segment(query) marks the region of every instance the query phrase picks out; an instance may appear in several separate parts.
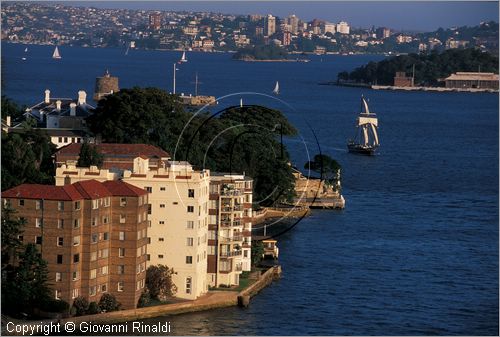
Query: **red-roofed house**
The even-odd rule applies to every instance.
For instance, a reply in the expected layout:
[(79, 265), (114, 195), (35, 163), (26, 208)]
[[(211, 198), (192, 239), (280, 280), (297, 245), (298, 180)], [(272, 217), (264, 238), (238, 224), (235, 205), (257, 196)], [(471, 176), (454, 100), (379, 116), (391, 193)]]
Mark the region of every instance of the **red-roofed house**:
[[(164, 161), (170, 159), (170, 154), (163, 150), (155, 146), (148, 144), (127, 144), (107, 143), (95, 144), (95, 145), (104, 158), (103, 164), (101, 168), (110, 169), (132, 170), (135, 158), (140, 157), (149, 159), (149, 164), (151, 168), (155, 168), (159, 167), (160, 161)], [(56, 163), (58, 167), (69, 161), (75, 162), (78, 161), (80, 151), (82, 143), (74, 143), (60, 148), (56, 153)]]
[(85, 180), (70, 185), (58, 186), (24, 184), (2, 192), (3, 203), (16, 210), (16, 215), (26, 220), (23, 234), (20, 238), (23, 242), (37, 244), (43, 257), (48, 263), (49, 279), (55, 298), (63, 299), (71, 304), (76, 297), (83, 296), (90, 302), (98, 302), (103, 293), (112, 293), (125, 309), (135, 308), (145, 285), (148, 198), (147, 192), (122, 181), (117, 181), (102, 183), (95, 180)]

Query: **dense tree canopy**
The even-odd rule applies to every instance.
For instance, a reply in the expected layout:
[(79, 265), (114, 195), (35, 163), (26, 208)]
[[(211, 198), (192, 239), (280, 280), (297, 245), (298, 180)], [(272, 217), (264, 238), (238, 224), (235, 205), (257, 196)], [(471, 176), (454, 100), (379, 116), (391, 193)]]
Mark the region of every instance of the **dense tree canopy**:
[(172, 275), (174, 274), (174, 270), (164, 265), (160, 265), (155, 266), (151, 266), (147, 268), (146, 275), (146, 284), (149, 294), (152, 299), (163, 299), (174, 296), (177, 290), (176, 286), (172, 280)]
[(304, 165), (304, 169), (313, 171), (320, 174), (322, 178), (328, 182), (332, 183), (340, 179), (340, 171), (341, 167), (339, 163), (328, 155), (320, 154), (314, 156), (313, 161), (309, 161)]
[(281, 151), (280, 134), (291, 136), (297, 132), (280, 111), (259, 106), (232, 107), (214, 115), (207, 113), (195, 115), (184, 110), (174, 97), (159, 89), (153, 88), (134, 88), (122, 90), (100, 101), (95, 114), (88, 121), (90, 127), (93, 132), (100, 135), (105, 142), (144, 143), (156, 145), (169, 152), (174, 160), (185, 160), (198, 167), (222, 172), (245, 173), (254, 179), (255, 200), (261, 201), (262, 206), (289, 199), (293, 196), (293, 177), (289, 164), (289, 155), (284, 146)]
[(78, 167), (87, 167), (93, 166), (102, 167), (104, 157), (98, 150), (96, 146), (89, 144), (85, 142), (82, 145), (80, 150), (79, 157), (77, 164)]
[(475, 49), (451, 49), (440, 53), (433, 51), (429, 55), (417, 54), (402, 55), (386, 59), (379, 62), (371, 62), (358, 68), (351, 72), (342, 72), (338, 74), (338, 79), (342, 81), (349, 81), (383, 85), (393, 85), (395, 73), (402, 71), (411, 74), (415, 65), (415, 85), (437, 85), (440, 78), (445, 78), (454, 73), (460, 71), (476, 72), (480, 69), (483, 72), (491, 72), (498, 73), (498, 57), (486, 52)]
[(23, 183), (35, 183), (50, 184), (54, 182), (53, 178), (55, 171), (53, 163), (52, 156), (56, 149), (55, 145), (51, 143), (49, 138), (43, 131), (35, 129), (28, 128), (22, 133), (2, 133), (1, 181), (2, 185), (2, 191)]

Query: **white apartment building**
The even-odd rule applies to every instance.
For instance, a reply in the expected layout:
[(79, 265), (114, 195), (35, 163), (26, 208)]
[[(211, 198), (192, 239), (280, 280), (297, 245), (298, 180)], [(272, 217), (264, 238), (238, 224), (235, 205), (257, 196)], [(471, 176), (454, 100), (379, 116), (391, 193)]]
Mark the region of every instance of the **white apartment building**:
[(148, 218), (149, 222), (148, 233), (149, 243), (147, 248), (148, 258), (148, 265), (164, 264), (173, 269), (175, 273), (172, 278), (177, 287), (176, 297), (188, 299), (195, 299), (208, 291), (207, 274), (208, 208), (210, 174), (209, 170), (195, 171), (188, 162), (166, 161), (163, 166), (156, 169), (149, 169), (148, 159), (139, 157), (134, 160), (134, 169), (124, 171), (122, 180), (132, 185), (143, 188), (149, 192), (149, 203)]
[(350, 32), (350, 27), (347, 22), (341, 21), (336, 26), (336, 31), (340, 33), (341, 34), (349, 34)]
[(251, 242), (252, 220), (252, 197), (253, 183), (252, 179), (243, 175), (212, 173), (210, 181), (209, 228), (208, 253), (208, 281), (211, 286), (231, 286), (239, 284), (239, 277), (242, 272), (251, 270)]

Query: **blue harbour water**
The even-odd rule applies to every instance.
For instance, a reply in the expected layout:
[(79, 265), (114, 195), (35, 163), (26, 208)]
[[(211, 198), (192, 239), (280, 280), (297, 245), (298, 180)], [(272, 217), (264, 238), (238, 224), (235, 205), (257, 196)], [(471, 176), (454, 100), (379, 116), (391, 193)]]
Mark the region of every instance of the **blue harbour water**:
[[(169, 321), (176, 335), (497, 335), (499, 326), (498, 260), (499, 110), (498, 94), (439, 93), (381, 91), (318, 85), (318, 82), (334, 79), (339, 71), (350, 70), (371, 60), (380, 60), (381, 56), (311, 56), (311, 63), (246, 63), (231, 60), (231, 54), (215, 53), (188, 53), (189, 62), (177, 66), (177, 92), (193, 93), (195, 72), (202, 82), (199, 93), (221, 96), (239, 92), (257, 92), (269, 95), (278, 79), (282, 93), (279, 98), (289, 105), (263, 95), (237, 94), (222, 101), (222, 105), (238, 104), (241, 97), (245, 104), (263, 104), (282, 109), (304, 138), (286, 139), (295, 164), (300, 166), (318, 151), (313, 132), (316, 136), (323, 152), (336, 158), (343, 167), (343, 191), (348, 206), (342, 211), (315, 211), (292, 230), (279, 237), (280, 259), (284, 274), (282, 279), (264, 290), (252, 300), (249, 309), (231, 308), (153, 319), (148, 322)], [(162, 51), (131, 51), (126, 57), (121, 49), (60, 48), (63, 60), (51, 60), (52, 46), (29, 46), (28, 61), (21, 60), (25, 45), (2, 44), (2, 93), (25, 105), (42, 101), (44, 89), (49, 88), (54, 96), (74, 98), (79, 89), (92, 93), (95, 77), (102, 75), (106, 69), (119, 78), (121, 87), (156, 86), (171, 91), (173, 63), (180, 58), (180, 52)], [(345, 150), (346, 140), (354, 134), (354, 124), (362, 93), (368, 98), (371, 109), (379, 114), (381, 148), (378, 157), (365, 157), (348, 154)]]

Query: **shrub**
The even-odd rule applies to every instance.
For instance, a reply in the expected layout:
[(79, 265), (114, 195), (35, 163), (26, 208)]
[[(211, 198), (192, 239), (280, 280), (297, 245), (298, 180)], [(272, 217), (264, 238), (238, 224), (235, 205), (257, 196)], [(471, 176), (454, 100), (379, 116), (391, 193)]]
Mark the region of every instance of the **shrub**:
[(54, 299), (50, 298), (45, 300), (40, 303), (40, 309), (47, 312), (53, 312), (60, 313), (67, 312), (69, 309), (69, 305), (66, 301)]
[(104, 294), (103, 294), (100, 300), (98, 305), (102, 311), (107, 312), (116, 311), (120, 309), (121, 305), (112, 294), (106, 293)]
[(147, 289), (143, 291), (138, 301), (137, 306), (139, 308), (141, 308), (147, 306), (150, 302), (151, 298), (149, 293)]
[(75, 299), (73, 303), (73, 307), (75, 310), (75, 314), (76, 316), (80, 316), (85, 315), (88, 309), (89, 305), (88, 300), (85, 298), (81, 296), (80, 296), (76, 298)]
[(99, 306), (96, 302), (92, 301), (94, 302), (90, 302), (90, 303), (87, 310), (87, 314), (92, 315), (92, 314), (96, 314), (100, 313), (101, 310)]

